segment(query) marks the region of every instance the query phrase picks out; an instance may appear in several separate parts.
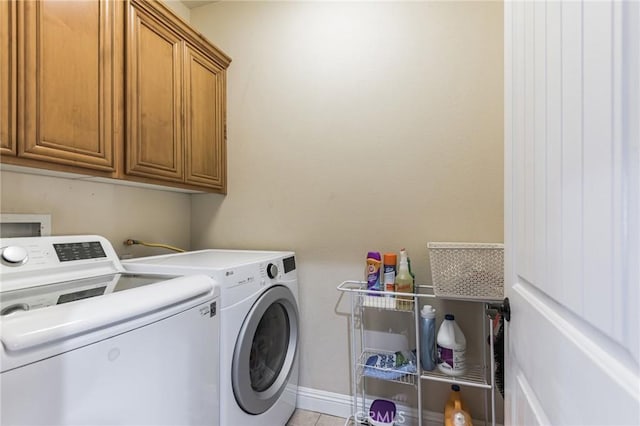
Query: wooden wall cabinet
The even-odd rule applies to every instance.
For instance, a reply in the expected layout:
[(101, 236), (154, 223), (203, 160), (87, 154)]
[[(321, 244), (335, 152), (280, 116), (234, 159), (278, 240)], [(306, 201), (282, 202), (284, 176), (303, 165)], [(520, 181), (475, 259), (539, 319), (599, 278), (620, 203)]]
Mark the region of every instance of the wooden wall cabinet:
[(226, 98), (226, 71), (231, 59), (172, 14), (160, 2), (132, 0), (127, 11), (127, 34), (126, 38), (127, 54), (127, 134), (125, 175), (142, 179), (147, 182), (165, 181), (204, 188), (218, 192), (226, 193), (226, 140), (225, 136)]
[(199, 191), (226, 192), (226, 71), (231, 59), (156, 0), (94, 0), (76, 1), (42, 0), (34, 1), (0, 0), (0, 149), (2, 163), (65, 172), (139, 182)]
[[(122, 3), (117, 0), (93, 0), (84, 2), (34, 1), (2, 2), (3, 17), (8, 14), (10, 20), (9, 31), (2, 24), (2, 43), (10, 55), (1, 54), (3, 62), (8, 60), (9, 68), (3, 63), (3, 74), (9, 70), (9, 81), (10, 103), (6, 104), (5, 89), (2, 96), (3, 124), (8, 114), (10, 127), (15, 123), (15, 131), (3, 129), (3, 162), (38, 167), (41, 161), (58, 165), (60, 170), (71, 171), (79, 170), (103, 176), (112, 176), (116, 169), (116, 157), (122, 142), (121, 118), (122, 114), (122, 51)], [(5, 43), (6, 31), (13, 32)], [(3, 75), (3, 90), (6, 81)], [(5, 144), (5, 135), (9, 143)]]
[(226, 193), (226, 71), (219, 63), (212, 60), (197, 50), (187, 45), (185, 63), (184, 95), (185, 121), (185, 180), (189, 183), (222, 189)]
[(15, 30), (15, 15), (13, 4), (5, 1), (0, 1), (0, 52), (5, 52), (0, 55), (0, 152), (4, 155), (15, 155), (17, 151), (15, 145), (15, 107), (16, 103), (14, 86), (12, 82), (15, 77), (15, 49), (12, 45), (11, 40), (15, 38), (13, 34)]

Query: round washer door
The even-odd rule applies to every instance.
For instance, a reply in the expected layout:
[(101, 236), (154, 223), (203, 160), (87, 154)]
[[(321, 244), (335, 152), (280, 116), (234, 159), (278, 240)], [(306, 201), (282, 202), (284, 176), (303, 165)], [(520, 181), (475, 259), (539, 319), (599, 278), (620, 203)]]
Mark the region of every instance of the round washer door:
[(292, 370), (297, 350), (299, 322), (297, 306), (293, 293), (286, 286), (274, 286), (266, 291), (253, 305), (243, 323), (235, 345), (232, 367), (232, 382), (235, 398), (240, 407), (248, 413), (256, 415), (266, 412), (276, 402), (285, 388)]

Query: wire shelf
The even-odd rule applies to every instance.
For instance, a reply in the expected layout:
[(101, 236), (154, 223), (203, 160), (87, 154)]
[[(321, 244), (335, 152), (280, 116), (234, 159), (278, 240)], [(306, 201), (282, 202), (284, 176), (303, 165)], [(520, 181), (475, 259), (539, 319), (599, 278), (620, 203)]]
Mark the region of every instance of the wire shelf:
[(415, 312), (415, 308), (414, 304), (418, 298), (435, 298), (432, 286), (422, 285), (416, 285), (416, 290), (422, 290), (426, 293), (411, 293), (384, 291), (375, 291), (367, 290), (367, 281), (345, 281), (336, 288), (341, 291), (352, 293), (352, 296), (357, 297), (358, 305), (362, 307), (404, 312)]
[[(358, 368), (358, 376), (363, 377), (373, 378), (386, 381), (410, 385), (415, 385), (417, 380), (418, 375), (417, 372), (408, 372), (400, 370), (392, 369), (379, 368), (366, 365), (367, 360), (372, 356), (388, 352), (384, 352), (376, 351), (378, 352), (364, 350), (361, 354), (358, 360), (357, 366)], [(399, 376), (395, 378), (384, 378), (384, 375), (390, 375), (395, 373)], [(365, 370), (365, 366), (368, 371), (372, 371), (374, 374), (367, 374)], [(390, 351), (388, 354), (392, 354)]]
[(359, 301), (359, 305), (368, 308), (375, 308), (384, 310), (404, 312), (414, 312), (414, 301), (412, 297), (410, 300), (393, 297), (383, 296), (358, 295)]
[(466, 374), (459, 376), (454, 376), (448, 375), (440, 371), (437, 367), (431, 371), (422, 371), (421, 379), (425, 380), (442, 382), (454, 384), (457, 384), (486, 389), (491, 389), (492, 385), (487, 380), (487, 370), (485, 367), (478, 365), (472, 365), (467, 368)]
[[(393, 354), (393, 351), (367, 346), (365, 337), (366, 330), (365, 319), (370, 316), (364, 314), (371, 309), (412, 313), (414, 327), (417, 359), (420, 354), (420, 341), (419, 328), (421, 297), (424, 303), (430, 304), (432, 300), (441, 297), (433, 286), (415, 284), (413, 293), (383, 291), (375, 292), (367, 288), (367, 281), (348, 281), (337, 285), (337, 290), (350, 294), (351, 309), (350, 322), (351, 344), (352, 415), (350, 419), (355, 420), (358, 414), (368, 409), (367, 396), (368, 378), (414, 386), (417, 399), (417, 412), (422, 414), (422, 389), (423, 381), (430, 381), (461, 385), (483, 389), (490, 392), (485, 392), (485, 424), (495, 424), (495, 387), (492, 382), (494, 375), (493, 329), (491, 320), (487, 317), (483, 323), (483, 336), (489, 332), (490, 347), (488, 355), (486, 349), (482, 350), (482, 365), (467, 365), (466, 374), (457, 377), (448, 375), (437, 370), (429, 371), (422, 371), (416, 359), (416, 371), (409, 372), (398, 369), (390, 369), (378, 368), (365, 365), (371, 355), (384, 354)], [(417, 415), (417, 426), (423, 426), (422, 415)], [(476, 299), (467, 299), (476, 302), (481, 301)], [(489, 412), (492, 416), (489, 423)], [(356, 420), (354, 424), (362, 424)]]

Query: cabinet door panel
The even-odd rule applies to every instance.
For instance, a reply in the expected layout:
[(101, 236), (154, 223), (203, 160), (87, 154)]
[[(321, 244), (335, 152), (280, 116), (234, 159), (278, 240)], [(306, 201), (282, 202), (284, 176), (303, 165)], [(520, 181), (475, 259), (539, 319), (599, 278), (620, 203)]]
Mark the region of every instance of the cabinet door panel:
[(217, 65), (194, 49), (187, 47), (186, 54), (185, 87), (186, 170), (186, 182), (223, 190), (225, 190), (226, 158), (225, 145), (225, 86), (225, 71)]
[(0, 152), (4, 155), (16, 155), (16, 150), (14, 134), (15, 127), (13, 121), (15, 117), (15, 85), (13, 79), (15, 75), (14, 69), (15, 65), (15, 44), (11, 41), (16, 39), (11, 35), (15, 29), (12, 11), (14, 6), (13, 2), (4, 1), (0, 1)]
[(17, 39), (21, 42), (19, 54), (20, 98), (25, 100), (19, 116), (19, 156), (109, 171), (115, 170), (114, 149), (118, 142), (117, 120), (119, 97), (114, 81), (117, 72), (121, 25), (118, 20), (121, 4), (118, 0), (110, 1), (43, 1), (33, 2), (19, 2), (20, 32)]
[(183, 46), (179, 36), (145, 12), (131, 5), (127, 38), (128, 46), (128, 111), (127, 174), (178, 181), (183, 181), (183, 151), (181, 82), (182, 76), (181, 63), (181, 53)]

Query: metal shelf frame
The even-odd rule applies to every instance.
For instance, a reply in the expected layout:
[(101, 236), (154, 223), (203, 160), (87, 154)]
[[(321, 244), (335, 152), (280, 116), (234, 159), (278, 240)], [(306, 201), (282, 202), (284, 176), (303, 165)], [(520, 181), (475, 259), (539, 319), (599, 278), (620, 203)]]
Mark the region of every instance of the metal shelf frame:
[[(485, 389), (485, 425), (490, 424), (495, 426), (495, 390), (494, 379), (495, 371), (493, 342), (494, 338), (491, 318), (487, 317), (483, 324), (483, 337), (489, 333), (490, 358), (487, 360), (487, 350), (482, 350), (482, 364), (468, 366), (465, 374), (461, 376), (449, 376), (437, 370), (429, 371), (422, 370), (420, 363), (420, 300), (440, 298), (433, 293), (433, 286), (423, 285), (416, 285), (415, 293), (405, 293), (384, 291), (378, 292), (374, 295), (367, 288), (367, 281), (343, 281), (336, 289), (350, 295), (351, 307), (350, 325), (351, 353), (352, 418), (356, 424), (365, 420), (357, 415), (366, 412), (366, 392), (365, 379), (383, 380), (415, 387), (417, 395), (418, 426), (422, 426), (422, 381), (442, 382)], [(366, 361), (370, 356), (380, 352), (365, 347), (363, 316), (365, 310), (382, 310), (413, 314), (416, 346), (416, 371), (412, 373), (385, 369), (381, 373), (398, 373), (398, 377), (387, 379), (365, 374), (366, 365)], [(485, 303), (484, 313), (487, 307), (485, 301), (466, 300), (471, 303)], [(489, 412), (491, 412), (491, 420), (489, 423)], [(491, 402), (489, 407), (489, 393)]]

